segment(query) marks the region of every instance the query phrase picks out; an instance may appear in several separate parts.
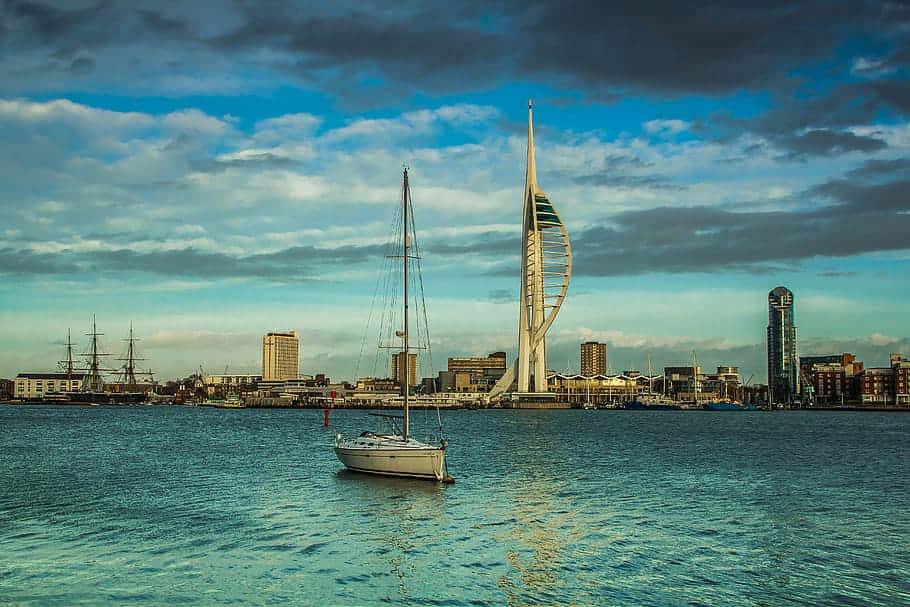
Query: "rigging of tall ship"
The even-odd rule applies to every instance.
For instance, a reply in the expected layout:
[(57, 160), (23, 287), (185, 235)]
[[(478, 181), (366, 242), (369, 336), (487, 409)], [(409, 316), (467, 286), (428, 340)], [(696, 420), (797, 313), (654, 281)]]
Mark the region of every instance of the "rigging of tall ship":
[[(131, 323), (124, 357), (119, 359), (124, 364), (116, 368), (107, 367), (101, 361), (110, 354), (103, 351), (99, 338), (105, 334), (98, 331), (96, 321), (93, 315), (92, 331), (86, 334), (90, 339), (87, 353), (74, 354), (74, 346), (69, 331), (66, 343), (66, 359), (59, 362), (62, 373), (66, 374), (68, 386), (74, 386), (78, 380), (80, 389), (65, 392), (45, 394), (43, 400), (84, 404), (136, 404), (146, 401), (152, 391), (154, 383), (152, 370), (141, 370), (137, 363), (146, 360), (138, 357), (136, 345), (138, 339), (134, 334)], [(104, 374), (116, 374), (120, 381), (112, 383), (105, 383)], [(84, 364), (80, 366), (74, 357), (84, 357)], [(148, 378), (147, 382), (141, 382), (138, 378)]]

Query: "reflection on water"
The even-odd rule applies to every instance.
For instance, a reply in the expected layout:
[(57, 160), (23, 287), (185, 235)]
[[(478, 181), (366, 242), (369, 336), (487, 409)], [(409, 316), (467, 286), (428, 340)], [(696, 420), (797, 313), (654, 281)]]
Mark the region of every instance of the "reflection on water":
[[(905, 454), (910, 415), (797, 413), (752, 415), (673, 412), (447, 411), (448, 454), (455, 485), (346, 472), (332, 451), (332, 430), (322, 428), (320, 412), (269, 410), (226, 411), (206, 408), (0, 407), (0, 597), (14, 604), (115, 604), (216, 603), (329, 605), (394, 604), (501, 605), (681, 605), (910, 604), (910, 589), (904, 572), (910, 568), (909, 458)], [(364, 412), (335, 412), (358, 428), (367, 421)]]
[[(340, 469), (335, 475), (339, 483), (345, 483), (345, 490), (350, 500), (351, 514), (372, 521), (369, 529), (362, 532), (352, 531), (363, 545), (363, 554), (385, 563), (389, 574), (397, 583), (395, 600), (408, 604), (411, 599), (408, 582), (418, 578), (417, 571), (420, 561), (414, 556), (426, 551), (428, 547), (420, 542), (424, 539), (422, 530), (427, 524), (434, 525), (444, 515), (444, 493), (446, 486), (439, 483), (415, 479), (381, 476)], [(391, 601), (393, 597), (385, 595), (384, 600)]]
[(502, 536), (501, 541), (510, 546), (506, 560), (515, 571), (504, 573), (497, 585), (505, 594), (509, 605), (523, 605), (537, 603), (539, 597), (551, 594), (558, 582), (557, 570), (561, 551), (572, 540), (564, 532), (571, 520), (567, 513), (559, 510), (572, 506), (565, 504), (555, 504), (553, 498), (554, 487), (538, 479), (522, 485), (520, 490), (510, 489), (509, 496), (517, 523)]

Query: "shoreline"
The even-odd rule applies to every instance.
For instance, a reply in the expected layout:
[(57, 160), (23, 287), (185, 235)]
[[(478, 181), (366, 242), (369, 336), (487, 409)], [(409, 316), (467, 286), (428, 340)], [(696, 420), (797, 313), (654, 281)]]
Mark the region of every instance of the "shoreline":
[[(162, 407), (177, 406), (225, 409), (304, 409), (319, 410), (327, 408), (320, 404), (273, 405), (267, 406), (258, 405), (228, 406), (184, 403), (162, 404), (134, 403), (125, 404), (115, 403), (93, 403), (81, 401), (8, 401), (0, 401), (0, 405), (23, 406), (43, 406), (88, 407), (92, 406), (117, 407)], [(850, 405), (846, 406), (813, 407), (782, 409), (760, 409), (756, 411), (733, 411), (733, 413), (752, 412), (771, 412), (778, 413), (802, 411), (851, 412), (893, 412), (910, 413), (910, 406), (885, 406), (879, 405), (871, 406)], [(548, 403), (548, 405), (526, 406), (453, 405), (449, 406), (439, 406), (441, 410), (584, 410), (583, 407), (573, 406), (568, 403)], [(400, 407), (379, 407), (357, 404), (337, 404), (328, 408), (335, 410), (355, 410), (400, 409)], [(728, 411), (708, 411), (704, 409), (680, 409), (678, 411), (689, 412), (731, 413)], [(626, 411), (626, 409), (600, 407), (594, 410), (607, 411)], [(434, 409), (432, 406), (410, 406), (414, 410)], [(643, 411), (630, 409), (628, 411)]]

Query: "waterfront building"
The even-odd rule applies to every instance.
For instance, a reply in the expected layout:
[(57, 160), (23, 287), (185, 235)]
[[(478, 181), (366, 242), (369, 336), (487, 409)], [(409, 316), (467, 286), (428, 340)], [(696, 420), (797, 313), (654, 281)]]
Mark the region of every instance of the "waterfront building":
[(894, 404), (900, 406), (906, 406), (910, 405), (910, 361), (904, 359), (900, 356), (896, 354), (891, 354), (891, 364), (894, 374), (893, 384), (894, 386)]
[(243, 374), (235, 374), (233, 375), (205, 375), (202, 380), (206, 386), (235, 386), (254, 385), (263, 381), (263, 375)]
[(494, 352), (485, 357), (454, 357), (448, 358), (448, 363), (447, 367), (448, 371), (474, 371), (482, 373), (488, 369), (506, 369), (506, 356), (505, 352)]
[(297, 331), (288, 332), (269, 332), (263, 337), (262, 376), (262, 381), (280, 381), (297, 378), (299, 373), (299, 335)]
[(359, 392), (371, 392), (394, 393), (400, 392), (400, 383), (392, 378), (377, 378), (367, 377), (357, 379), (355, 389)]
[(910, 361), (903, 359), (899, 354), (892, 354), (890, 358), (890, 367), (870, 368), (865, 369), (860, 377), (861, 393), (860, 397), (863, 405), (896, 405), (905, 406), (910, 405), (910, 397), (908, 393), (910, 377)]
[(880, 405), (884, 405), (891, 404), (891, 394), (894, 388), (892, 368), (868, 368), (864, 370), (861, 380), (861, 396), (863, 404)]
[[(404, 352), (392, 353), (391, 370), (391, 377), (397, 382), (400, 387), (404, 380)], [(417, 386), (418, 368), (417, 353), (409, 353), (407, 361), (407, 384), (410, 388)]]
[(12, 398), (14, 393), (14, 387), (15, 383), (13, 380), (5, 379), (0, 379), (0, 401), (8, 400)]
[(663, 382), (666, 387), (666, 395), (674, 399), (694, 400), (694, 396), (696, 392), (696, 387), (701, 398), (704, 398), (704, 392), (700, 366), (695, 367), (691, 366), (679, 366), (665, 367), (664, 370)]
[(738, 367), (732, 366), (718, 366), (716, 372), (705, 374), (702, 385), (705, 398), (717, 398), (737, 400), (742, 400), (742, 392), (740, 384), (740, 375)]
[(837, 354), (839, 355), (804, 356), (799, 358), (799, 367), (800, 391), (803, 403), (807, 406), (844, 404), (854, 402), (860, 399), (860, 377), (863, 371), (863, 363), (855, 361), (855, 356), (849, 353)]
[(495, 352), (486, 357), (454, 357), (448, 359), (447, 371), (440, 371), (436, 380), (433, 391), (425, 388), (424, 393), (435, 391), (467, 393), (474, 393), (489, 392), (506, 371), (506, 352)]
[(798, 392), (797, 341), (794, 317), (794, 298), (791, 290), (779, 285), (771, 291), (768, 296), (767, 357), (768, 380), (772, 399), (774, 403), (792, 404)]
[(558, 394), (562, 401), (578, 405), (586, 403), (599, 404), (615, 404), (633, 400), (638, 393), (648, 392), (653, 382), (645, 375), (636, 372), (613, 375), (599, 374), (588, 376), (581, 374), (572, 374), (554, 373), (549, 375), (548, 380), (550, 391)]
[(71, 373), (19, 373), (14, 381), (14, 398), (18, 399), (41, 398), (49, 394), (60, 394), (79, 391), (82, 389), (83, 376), (74, 377)]
[(518, 359), (491, 391), (491, 397), (496, 398), (509, 390), (517, 381), (517, 393), (547, 393), (546, 333), (553, 322), (566, 295), (571, 275), (571, 248), (567, 232), (553, 204), (537, 184), (532, 115), (532, 106), (529, 101), (527, 163), (523, 205), (521, 267), (520, 271), (519, 336)]
[(594, 375), (605, 375), (607, 370), (606, 361), (606, 344), (592, 341), (581, 343), (580, 350), (580, 371), (581, 375), (593, 376)]

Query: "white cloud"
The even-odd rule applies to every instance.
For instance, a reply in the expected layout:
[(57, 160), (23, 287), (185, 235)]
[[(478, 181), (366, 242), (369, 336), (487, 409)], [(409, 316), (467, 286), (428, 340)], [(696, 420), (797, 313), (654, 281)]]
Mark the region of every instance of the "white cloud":
[(877, 77), (893, 73), (895, 69), (886, 65), (882, 59), (865, 57), (854, 57), (850, 71), (852, 75), (865, 76), (873, 76)]
[(645, 122), (643, 126), (646, 132), (657, 135), (664, 136), (672, 136), (686, 130), (690, 127), (690, 123), (682, 120), (674, 119), (668, 120), (652, 120)]
[(164, 126), (170, 129), (178, 131), (188, 131), (206, 134), (212, 136), (218, 136), (223, 135), (233, 128), (231, 124), (223, 120), (213, 116), (208, 115), (196, 109), (187, 109), (169, 113), (162, 117), (161, 121)]
[(124, 129), (135, 130), (154, 126), (154, 119), (151, 115), (135, 112), (119, 112), (101, 109), (72, 102), (66, 99), (60, 99), (44, 102), (34, 102), (22, 99), (6, 100), (0, 99), (0, 120), (21, 121), (32, 125), (62, 123), (85, 130), (102, 129), (106, 131), (114, 129)]
[(63, 211), (67, 208), (67, 204), (54, 200), (48, 200), (38, 205), (36, 208), (37, 211), (45, 213), (59, 213)]
[(203, 226), (199, 225), (181, 225), (174, 228), (174, 233), (178, 235), (184, 235), (203, 234), (207, 231)]

